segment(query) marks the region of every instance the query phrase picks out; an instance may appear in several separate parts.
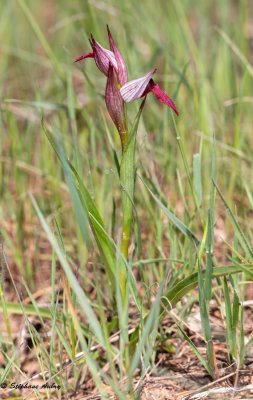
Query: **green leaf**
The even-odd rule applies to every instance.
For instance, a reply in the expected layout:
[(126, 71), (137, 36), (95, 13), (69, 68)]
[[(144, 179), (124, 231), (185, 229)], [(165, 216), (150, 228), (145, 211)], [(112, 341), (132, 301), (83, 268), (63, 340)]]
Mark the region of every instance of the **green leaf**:
[(247, 69), (249, 73), (253, 76), (253, 68), (252, 66), (236, 45), (229, 37), (224, 31), (219, 28), (216, 27), (216, 29), (232, 50), (240, 60)]
[(212, 293), (212, 280), (213, 262), (212, 258), (213, 240), (213, 220), (212, 218), (213, 214), (209, 208), (208, 213), (208, 230), (207, 241), (208, 239), (207, 248), (207, 265), (205, 277), (205, 285), (204, 289), (205, 293), (205, 297), (206, 301), (210, 302)]
[[(112, 283), (115, 279), (115, 261), (116, 263), (115, 254), (113, 248), (108, 238), (105, 234), (101, 227), (101, 225), (104, 229), (104, 223), (91, 196), (82, 181), (78, 173), (69, 160), (68, 164), (77, 181), (83, 207), (88, 215), (89, 222), (100, 251), (101, 257), (105, 260), (106, 264), (110, 271), (110, 275), (112, 279)], [(53, 135), (46, 126), (42, 119), (42, 125), (45, 133), (51, 145), (59, 159), (61, 160), (58, 146), (55, 140)], [(92, 215), (95, 218), (91, 218)]]
[(247, 240), (238, 223), (229, 206), (226, 201), (217, 185), (213, 179), (213, 184), (214, 184), (223, 203), (225, 207), (226, 211), (230, 218), (234, 228), (236, 234), (239, 240), (241, 245), (249, 259), (249, 260), (253, 260), (253, 251), (250, 246)]
[(89, 218), (89, 222), (100, 251), (101, 256), (105, 261), (110, 270), (110, 273), (113, 280), (115, 280), (115, 268), (116, 262), (115, 253), (112, 245), (108, 237), (105, 233), (105, 229), (103, 221), (97, 208), (93, 200), (78, 174), (73, 165), (69, 162), (70, 167), (76, 178), (78, 183), (82, 202), (88, 213)]
[(141, 356), (144, 349), (148, 342), (148, 338), (151, 332), (156, 330), (158, 325), (159, 319), (159, 315), (160, 301), (164, 284), (164, 280), (160, 285), (156, 298), (152, 306), (148, 316), (145, 320), (146, 320), (138, 345), (135, 351), (128, 376), (128, 386), (129, 388), (135, 371), (140, 361)]
[(204, 291), (203, 278), (201, 272), (200, 267), (199, 265), (198, 274), (198, 284), (199, 298), (200, 312), (202, 329), (203, 331), (204, 337), (206, 341), (207, 342), (211, 340), (211, 332), (208, 313), (206, 299), (206, 294)]
[(226, 277), (224, 277), (224, 287), (223, 285), (225, 303), (226, 319), (226, 327), (228, 343), (231, 350), (233, 349), (233, 342), (232, 323), (232, 315), (231, 304), (228, 286)]
[(253, 279), (253, 273), (250, 269), (249, 266), (252, 266), (252, 264), (245, 265), (241, 264), (235, 259), (233, 258), (232, 260), (235, 265), (239, 268), (241, 272), (244, 272), (252, 281)]
[(28, 3), (23, 0), (18, 0), (18, 3), (36, 35), (41, 44), (50, 60), (56, 71), (59, 77), (63, 80), (65, 79), (62, 69), (60, 66), (58, 61), (52, 49), (51, 48), (37, 22), (33, 16), (27, 5), (27, 4)]
[[(172, 288), (168, 289), (164, 296), (167, 298), (168, 302), (166, 300), (165, 305), (169, 302), (172, 306), (176, 305), (178, 301), (180, 301), (183, 296), (190, 292), (193, 288), (197, 286), (198, 282), (198, 273), (194, 273), (179, 282)], [(241, 272), (241, 268), (237, 266), (231, 265), (232, 266), (214, 267), (212, 274), (212, 278), (216, 278), (224, 276)], [(205, 277), (206, 272), (204, 269), (201, 273), (202, 277)], [(247, 267), (251, 270), (253, 270), (253, 267)]]
[(193, 351), (196, 355), (202, 364), (211, 376), (213, 375), (212, 371), (208, 364), (201, 354), (200, 353), (195, 345), (180, 326), (178, 323), (176, 323), (179, 329), (183, 335), (185, 339), (191, 347)]
[(201, 163), (200, 154), (198, 153), (193, 155), (193, 182), (195, 191), (198, 201), (199, 205), (203, 204), (202, 203), (202, 190), (201, 171)]
[[(6, 302), (6, 308), (8, 312), (9, 313), (13, 314), (22, 315), (24, 311), (28, 315), (33, 315), (37, 316), (39, 311), (39, 313), (40, 317), (45, 318), (51, 319), (52, 315), (50, 309), (45, 307), (36, 307), (35, 309), (35, 306), (31, 304), (26, 304), (28, 305), (23, 304), (22, 306), (18, 303), (10, 302)], [(3, 309), (3, 306), (0, 302), (0, 310), (2, 313)]]
[(126, 145), (124, 151), (121, 162), (120, 169), (120, 180), (122, 187), (122, 199), (123, 221), (123, 236), (121, 245), (123, 254), (126, 256), (128, 249), (131, 231), (131, 225), (133, 210), (133, 197), (134, 193), (135, 173), (135, 153), (136, 135), (138, 127), (141, 114), (145, 103), (146, 97), (145, 97), (141, 104), (139, 111), (136, 117), (134, 122)]
[(4, 102), (7, 103), (11, 103), (24, 105), (36, 108), (47, 110), (67, 110), (67, 106), (63, 104), (57, 103), (46, 102), (38, 101), (28, 101), (16, 99), (5, 99)]
[(91, 328), (97, 340), (99, 344), (100, 342), (105, 349), (106, 347), (101, 327), (94, 312), (93, 311), (85, 294), (83, 290), (80, 286), (66, 258), (59, 246), (52, 232), (40, 210), (33, 196), (30, 194), (31, 199), (36, 212), (52, 246), (53, 247), (62, 267), (64, 270), (71, 286), (77, 298), (82, 309), (87, 317)]

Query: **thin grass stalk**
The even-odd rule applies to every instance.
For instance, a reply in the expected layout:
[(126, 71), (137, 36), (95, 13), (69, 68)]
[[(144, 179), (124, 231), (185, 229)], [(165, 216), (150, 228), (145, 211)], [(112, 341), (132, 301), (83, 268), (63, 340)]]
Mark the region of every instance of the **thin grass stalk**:
[(31, 27), (38, 39), (45, 51), (47, 55), (55, 69), (56, 72), (60, 79), (64, 82), (65, 80), (65, 76), (54, 53), (44, 35), (37, 22), (33, 16), (29, 8), (26, 3), (22, 0), (18, 0), (18, 3), (26, 17)]
[(179, 134), (175, 120), (174, 116), (172, 113), (172, 118), (174, 125), (176, 135), (177, 143), (179, 148), (180, 154), (181, 154), (188, 181), (192, 194), (197, 211), (203, 228), (205, 225), (203, 214), (203, 211), (200, 205), (192, 180), (190, 172), (190, 169), (187, 160), (184, 150), (184, 149), (181, 143), (181, 138)]
[[(2, 264), (1, 268), (2, 268), (1, 274), (0, 291), (0, 301), (2, 305), (2, 309), (6, 326), (8, 337), (12, 345), (12, 346), (14, 350), (14, 345), (12, 336), (10, 323), (8, 315), (8, 311), (7, 304), (5, 300), (4, 293), (4, 263), (2, 258)], [(3, 342), (1, 343), (4, 343), (4, 339)]]

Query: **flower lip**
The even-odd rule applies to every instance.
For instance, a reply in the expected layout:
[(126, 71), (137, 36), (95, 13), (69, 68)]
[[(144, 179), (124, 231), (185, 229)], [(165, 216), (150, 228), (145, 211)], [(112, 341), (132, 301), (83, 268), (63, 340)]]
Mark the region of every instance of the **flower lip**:
[(171, 98), (159, 87), (159, 85), (154, 82), (153, 79), (151, 79), (149, 85), (148, 83), (147, 92), (153, 92), (157, 99), (162, 103), (173, 109), (174, 112), (178, 115), (179, 115), (178, 111), (175, 104)]

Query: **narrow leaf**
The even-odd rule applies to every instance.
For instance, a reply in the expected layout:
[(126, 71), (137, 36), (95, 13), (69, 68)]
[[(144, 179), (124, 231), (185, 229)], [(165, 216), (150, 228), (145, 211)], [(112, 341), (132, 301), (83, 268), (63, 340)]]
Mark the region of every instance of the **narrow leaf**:
[(194, 240), (197, 246), (200, 242), (196, 235), (183, 224), (168, 208), (164, 206), (160, 200), (156, 197), (146, 184), (139, 174), (137, 174), (139, 178), (147, 189), (155, 201), (158, 205), (164, 212), (166, 215), (175, 226), (186, 236), (193, 240)]
[(245, 251), (245, 252), (251, 261), (253, 258), (253, 251), (248, 242), (237, 221), (230, 208), (220, 190), (214, 180), (213, 179), (213, 184), (214, 184), (223, 203), (230, 218), (234, 228), (235, 232), (237, 235), (241, 245)]
[(202, 203), (202, 190), (201, 171), (201, 163), (200, 154), (198, 153), (193, 155), (193, 182), (195, 191), (198, 201), (199, 205), (203, 204)]
[(79, 284), (65, 256), (61, 250), (52, 232), (40, 210), (33, 196), (30, 194), (31, 199), (34, 207), (40, 220), (41, 224), (47, 235), (49, 240), (57, 255), (62, 267), (64, 270), (72, 288), (76, 295), (80, 305), (86, 315), (93, 332), (97, 339), (99, 344), (100, 342), (105, 349), (106, 347), (101, 327), (98, 321), (96, 316), (91, 307), (87, 298)]

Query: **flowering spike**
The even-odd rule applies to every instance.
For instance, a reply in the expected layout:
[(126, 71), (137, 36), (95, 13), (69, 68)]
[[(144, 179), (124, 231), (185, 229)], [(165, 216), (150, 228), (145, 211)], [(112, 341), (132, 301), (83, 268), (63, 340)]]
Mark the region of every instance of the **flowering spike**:
[(178, 116), (178, 111), (172, 99), (154, 82), (152, 78), (156, 71), (156, 68), (141, 78), (128, 82), (128, 76), (125, 62), (114, 41), (108, 26), (107, 24), (108, 35), (110, 44), (110, 50), (105, 49), (96, 41), (92, 34), (89, 41), (93, 51), (89, 52), (75, 60), (75, 62), (88, 58), (94, 58), (96, 64), (99, 70), (108, 78), (106, 89), (105, 98), (108, 111), (121, 136), (122, 148), (124, 147), (127, 136), (127, 125), (125, 111), (125, 103), (133, 101), (147, 95), (148, 93), (153, 92), (156, 97), (161, 103), (165, 104), (174, 110), (174, 111)]
[(127, 83), (128, 79), (128, 75), (126, 65), (124, 60), (115, 43), (113, 39), (108, 25), (107, 26), (107, 30), (110, 44), (110, 48), (111, 50), (114, 54), (117, 64), (118, 73), (117, 76), (119, 85), (122, 86)]
[(89, 52), (84, 55), (76, 59), (74, 62), (78, 62), (84, 59), (89, 58), (94, 58), (94, 54), (93, 52)]
[(124, 147), (127, 136), (127, 130), (125, 114), (124, 106), (124, 102), (121, 95), (119, 90), (116, 85), (117, 81), (117, 74), (112, 64), (110, 62), (109, 67), (108, 76), (105, 95), (105, 99), (107, 108), (110, 115), (120, 135), (121, 140), (122, 144), (122, 147)]
[(127, 82), (126, 84), (121, 87), (120, 92), (125, 102), (130, 102), (136, 100), (140, 98), (147, 93), (144, 94), (145, 91), (153, 75), (157, 70), (158, 69), (154, 69), (143, 77), (142, 77), (138, 79)]

